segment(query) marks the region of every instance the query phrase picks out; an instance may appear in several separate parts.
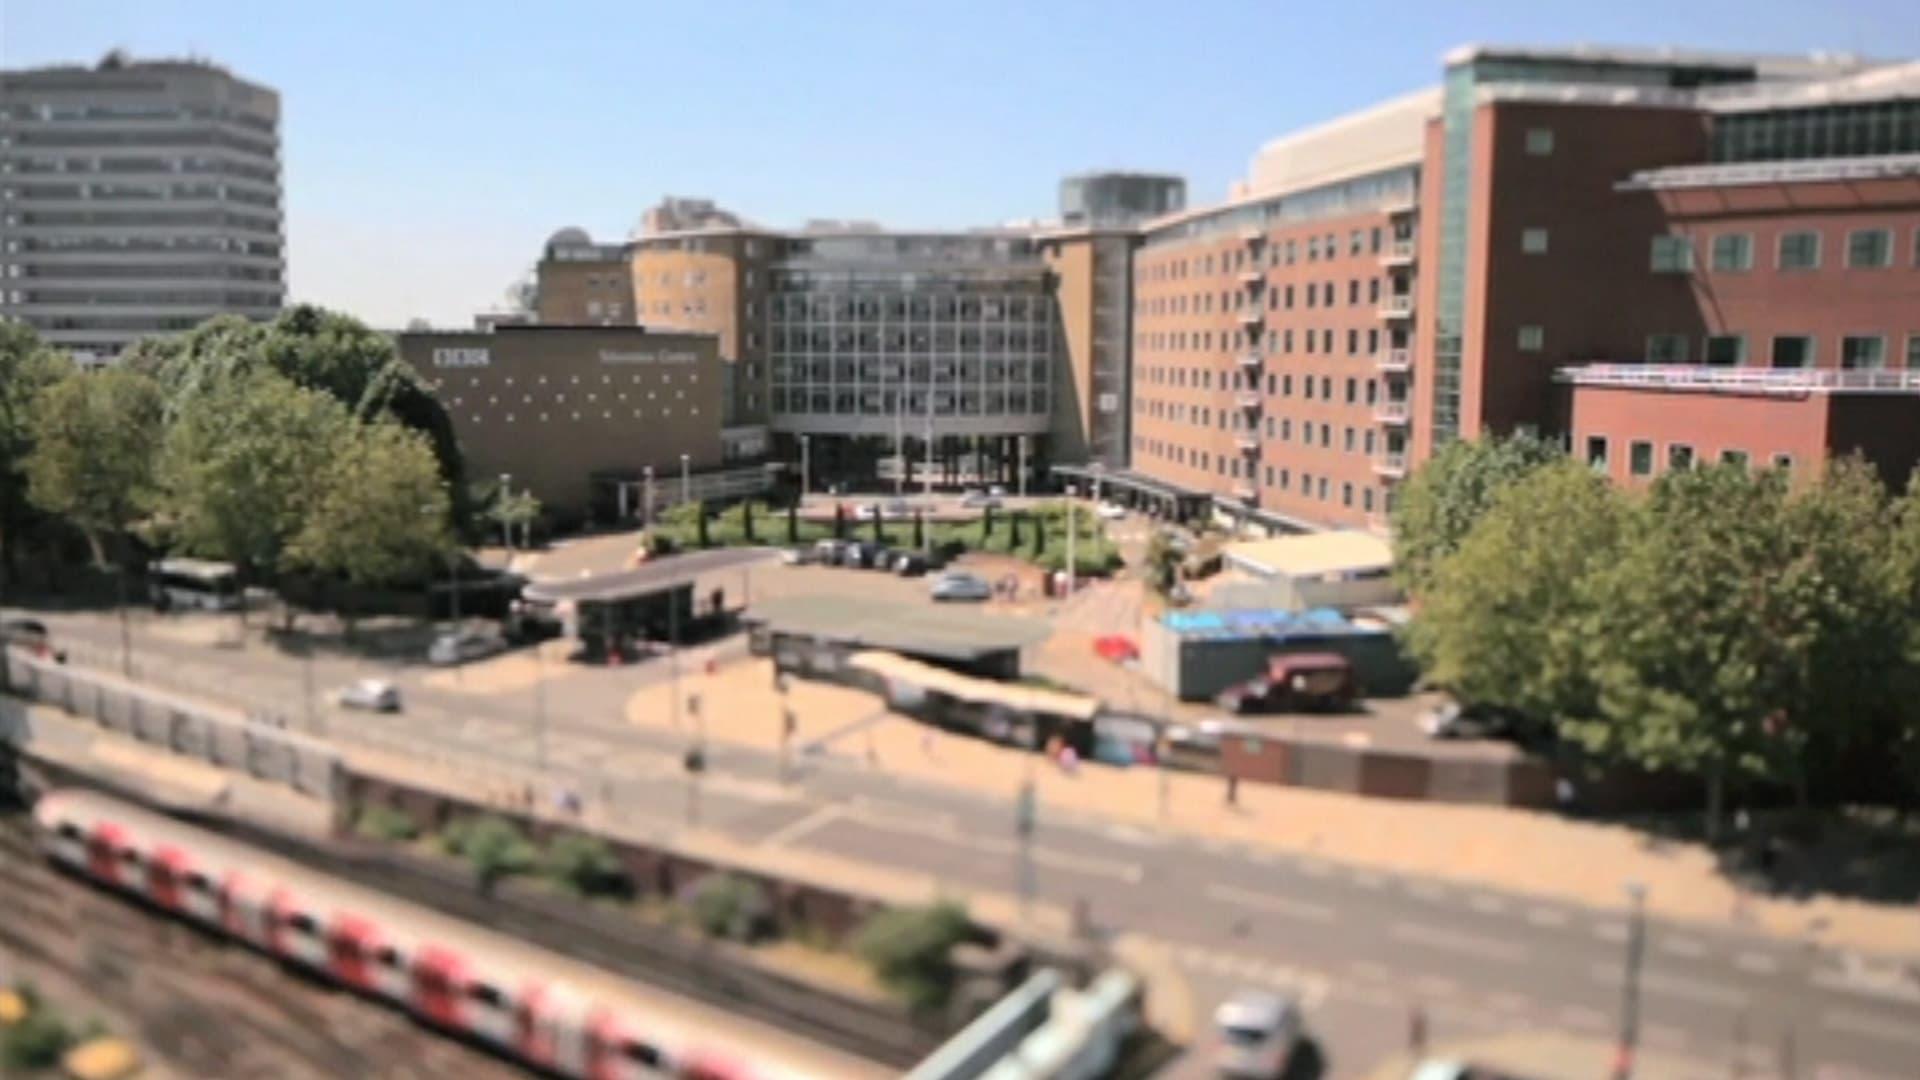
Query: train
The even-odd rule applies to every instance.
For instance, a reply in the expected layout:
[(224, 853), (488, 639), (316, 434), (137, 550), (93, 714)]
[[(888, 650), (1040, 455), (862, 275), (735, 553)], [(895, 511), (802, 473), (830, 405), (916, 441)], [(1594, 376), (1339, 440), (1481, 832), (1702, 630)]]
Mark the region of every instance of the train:
[(33, 808), (34, 836), (41, 853), (59, 867), (279, 959), (321, 980), (402, 1008), (431, 1026), (457, 1034), (552, 1075), (593, 1080), (803, 1080), (871, 1071), (828, 1065), (824, 1072), (798, 1067), (779, 1052), (728, 1043), (764, 1040), (735, 1023), (699, 1015), (703, 1007), (648, 993), (608, 973), (290, 862), (216, 834), (94, 791), (69, 787), (43, 793)]

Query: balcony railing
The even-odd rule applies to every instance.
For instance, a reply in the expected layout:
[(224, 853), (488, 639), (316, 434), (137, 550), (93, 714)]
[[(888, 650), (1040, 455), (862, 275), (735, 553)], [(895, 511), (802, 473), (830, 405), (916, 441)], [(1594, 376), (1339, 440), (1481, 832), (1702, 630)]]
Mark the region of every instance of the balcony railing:
[(1382, 299), (1379, 310), (1381, 316), (1388, 318), (1402, 318), (1411, 317), (1414, 302), (1412, 293), (1403, 294), (1390, 294)]
[(1260, 439), (1257, 432), (1246, 430), (1241, 430), (1235, 434), (1235, 444), (1243, 453), (1257, 453), (1260, 448)]
[(1257, 490), (1251, 482), (1244, 480), (1237, 480), (1232, 484), (1231, 491), (1233, 497), (1250, 505), (1257, 501)]
[(1265, 272), (1259, 269), (1249, 269), (1240, 273), (1239, 280), (1243, 286), (1256, 291), (1266, 284)]
[(1416, 252), (1415, 240), (1409, 239), (1399, 239), (1391, 242), (1383, 251), (1380, 258), (1382, 265), (1389, 266), (1397, 266), (1409, 264), (1414, 260)]
[(1264, 354), (1254, 350), (1247, 350), (1238, 354), (1238, 362), (1242, 368), (1258, 370), (1264, 363)]
[(1403, 451), (1388, 451), (1375, 455), (1371, 463), (1373, 472), (1378, 475), (1390, 478), (1403, 478), (1407, 473), (1407, 454)]
[(1261, 323), (1264, 317), (1263, 311), (1256, 305), (1249, 305), (1238, 309), (1238, 321), (1244, 325), (1253, 325)]
[(1263, 404), (1263, 398), (1260, 392), (1256, 390), (1242, 390), (1235, 393), (1235, 402), (1241, 408), (1247, 410), (1259, 410)]
[(1751, 367), (1681, 366), (1625, 364), (1591, 364), (1559, 369), (1556, 379), (1579, 386), (1668, 389), (1686, 391), (1799, 396), (1820, 393), (1887, 394), (1920, 394), (1920, 369), (1837, 370), (1833, 369), (1775, 369)]
[(1412, 364), (1411, 348), (1407, 347), (1397, 347), (1380, 351), (1375, 354), (1375, 367), (1382, 372), (1397, 374), (1410, 372)]
[(1240, 230), (1239, 236), (1245, 243), (1256, 245), (1262, 243), (1266, 240), (1265, 230), (1257, 226), (1249, 226)]
[(1374, 419), (1381, 423), (1396, 425), (1405, 425), (1410, 419), (1410, 403), (1405, 400), (1383, 399), (1375, 403), (1373, 410)]

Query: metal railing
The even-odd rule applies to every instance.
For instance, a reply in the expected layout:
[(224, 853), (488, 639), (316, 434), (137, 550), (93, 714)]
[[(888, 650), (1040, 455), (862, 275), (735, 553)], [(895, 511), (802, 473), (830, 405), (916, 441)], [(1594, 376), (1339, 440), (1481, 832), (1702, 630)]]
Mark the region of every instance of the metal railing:
[(1385, 452), (1375, 456), (1372, 462), (1373, 471), (1378, 474), (1397, 477), (1405, 475), (1407, 467), (1407, 455), (1403, 452)]
[(1373, 416), (1376, 421), (1384, 423), (1403, 424), (1407, 422), (1410, 416), (1410, 403), (1405, 400), (1383, 399), (1376, 402), (1373, 408)]
[(1382, 298), (1379, 309), (1382, 314), (1389, 316), (1403, 316), (1411, 314), (1414, 300), (1411, 293), (1404, 294), (1391, 294)]
[(1415, 257), (1416, 249), (1415, 243), (1412, 239), (1394, 240), (1382, 253), (1381, 258), (1382, 263), (1395, 264), (1411, 261)]
[(1677, 389), (1681, 390), (1798, 395), (1817, 393), (1920, 393), (1920, 370), (1903, 369), (1847, 370), (1825, 369), (1780, 369), (1683, 365), (1590, 364), (1558, 369), (1556, 379), (1579, 386)]
[(1375, 364), (1379, 370), (1391, 373), (1399, 373), (1409, 371), (1412, 363), (1411, 349), (1406, 347), (1386, 349), (1376, 354)]

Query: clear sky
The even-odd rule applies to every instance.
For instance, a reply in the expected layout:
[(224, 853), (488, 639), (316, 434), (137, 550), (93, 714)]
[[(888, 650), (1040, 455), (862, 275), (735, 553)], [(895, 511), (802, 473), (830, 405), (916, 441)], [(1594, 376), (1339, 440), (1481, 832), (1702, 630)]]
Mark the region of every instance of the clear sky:
[(209, 0), (0, 0), (0, 66), (92, 61), (116, 45), (138, 56), (200, 54), (281, 92), (291, 294), (394, 327), (415, 316), (454, 326), (497, 304), (554, 229), (573, 224), (618, 240), (662, 194), (708, 196), (762, 224), (792, 227), (811, 217), (869, 218), (893, 226), (961, 227), (1052, 215), (1058, 177), (1091, 168), (1124, 167), (1183, 173), (1195, 204), (1219, 200), (1262, 141), (1437, 80), (1443, 53), (1462, 43), (1622, 44), (1801, 52), (1817, 49), (1920, 58), (1920, 5), (1911, 0), (1508, 0), (1472, 3), (1232, 3), (1123, 0), (686, 2), (335, 0), (309, 3)]

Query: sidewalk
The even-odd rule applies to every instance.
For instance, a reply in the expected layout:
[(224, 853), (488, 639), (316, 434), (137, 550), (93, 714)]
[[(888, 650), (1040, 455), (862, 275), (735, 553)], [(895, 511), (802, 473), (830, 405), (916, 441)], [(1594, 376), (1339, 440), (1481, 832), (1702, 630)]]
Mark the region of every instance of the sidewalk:
[[(792, 752), (825, 737), (825, 751), (862, 759), (895, 776), (1003, 797), (1011, 807), (1023, 776), (1035, 777), (1042, 822), (1052, 809), (1404, 873), (1444, 879), (1624, 911), (1623, 881), (1644, 883), (1650, 910), (1657, 915), (1724, 926), (1730, 922), (1785, 937), (1800, 936), (1815, 917), (1827, 920), (1823, 940), (1833, 946), (1920, 955), (1920, 911), (1833, 897), (1801, 901), (1747, 895), (1720, 874), (1708, 849), (1679, 842), (1651, 846), (1643, 834), (1623, 826), (1567, 820), (1547, 813), (1483, 806), (1396, 802), (1295, 788), (1242, 784), (1236, 806), (1225, 805), (1222, 779), (1177, 771), (1165, 775), (1166, 813), (1161, 814), (1159, 770), (1084, 763), (1070, 776), (1033, 755), (941, 731), (886, 711), (879, 698), (848, 687), (794, 679), (788, 697), (798, 725)], [(769, 660), (754, 659), (683, 679), (683, 692), (701, 697), (698, 720), (682, 704), (681, 725), (701, 725), (709, 739), (778, 751), (781, 709)], [(671, 687), (657, 684), (631, 695), (625, 713), (633, 724), (672, 730)]]
[[(1611, 1075), (1616, 1049), (1610, 1042), (1555, 1033), (1541, 1033), (1503, 1036), (1430, 1047), (1423, 1060), (1438, 1060), (1480, 1066), (1537, 1080), (1584, 1080)], [(1730, 1071), (1729, 1063), (1692, 1060), (1642, 1050), (1635, 1056), (1633, 1074), (1639, 1080), (1725, 1080)], [(1366, 1074), (1368, 1080), (1405, 1080), (1420, 1060), (1402, 1052)], [(1749, 1067), (1736, 1074), (1752, 1080), (1761, 1080), (1773, 1074)]]

